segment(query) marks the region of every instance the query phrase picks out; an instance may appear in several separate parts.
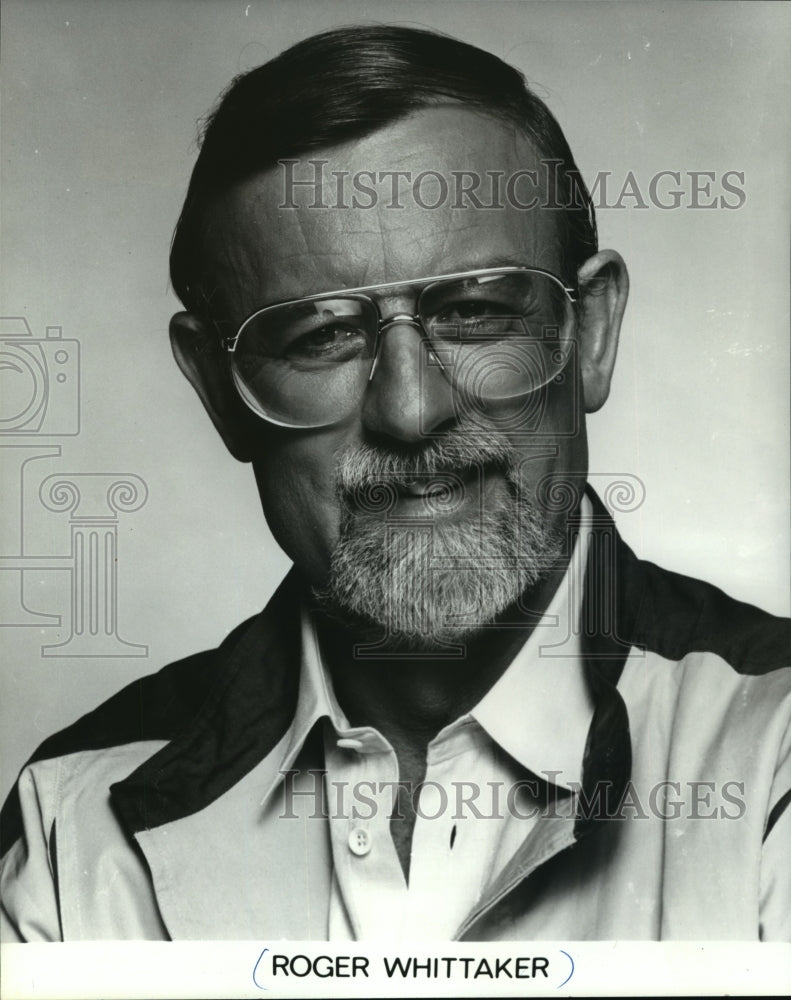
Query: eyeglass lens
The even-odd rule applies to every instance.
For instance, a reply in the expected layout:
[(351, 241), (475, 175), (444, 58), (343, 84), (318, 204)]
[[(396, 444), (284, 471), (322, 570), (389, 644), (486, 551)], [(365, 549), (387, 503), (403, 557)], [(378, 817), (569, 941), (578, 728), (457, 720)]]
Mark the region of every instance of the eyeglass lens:
[[(520, 271), (503, 274), (487, 274), (431, 283), (419, 296), (417, 310), (429, 349), (420, 352), (421, 363), (441, 367), (452, 386), (468, 402), (494, 403), (525, 396), (549, 383), (562, 369), (570, 356), (574, 322), (572, 302), (554, 278), (538, 272)], [(233, 375), (244, 400), (258, 413), (274, 422), (295, 427), (327, 426), (345, 418), (359, 405), (371, 373), (379, 327), (379, 311), (367, 296), (335, 296), (267, 308), (251, 317), (241, 330), (233, 357)]]

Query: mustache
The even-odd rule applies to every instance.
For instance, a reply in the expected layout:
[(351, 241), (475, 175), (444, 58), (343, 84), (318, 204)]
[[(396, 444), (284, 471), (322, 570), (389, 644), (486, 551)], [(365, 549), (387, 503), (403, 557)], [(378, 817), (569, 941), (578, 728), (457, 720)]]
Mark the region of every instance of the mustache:
[(514, 467), (515, 450), (507, 437), (493, 433), (482, 436), (478, 427), (472, 434), (458, 425), (441, 436), (409, 448), (397, 449), (368, 444), (362, 444), (348, 448), (339, 455), (337, 469), (337, 486), (341, 496), (359, 495), (360, 491), (386, 485), (396, 488), (408, 486), (416, 481), (454, 477), (487, 467), (499, 467), (508, 472)]

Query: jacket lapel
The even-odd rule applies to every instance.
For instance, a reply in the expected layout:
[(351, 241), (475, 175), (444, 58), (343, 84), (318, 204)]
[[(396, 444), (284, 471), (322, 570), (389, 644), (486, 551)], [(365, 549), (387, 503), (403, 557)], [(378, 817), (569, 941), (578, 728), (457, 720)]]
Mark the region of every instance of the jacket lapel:
[[(110, 791), (113, 807), (126, 832), (134, 838), (148, 862), (160, 911), (171, 938), (325, 938), (331, 871), (327, 823), (317, 812), (312, 769), (323, 768), (323, 754), (313, 738), (306, 743), (301, 777), (306, 795), (296, 796), (292, 819), (280, 819), (284, 804), (279, 789), (262, 805), (262, 791), (277, 782), (285, 735), (295, 714), (300, 664), (299, 583), (292, 570), (264, 611), (217, 651), (215, 684), (190, 726)], [(319, 797), (324, 783), (318, 779)]]
[[(320, 760), (311, 759), (321, 752), (321, 741), (309, 738), (293, 776), (287, 800), (279, 770), (282, 759), (282, 743), (224, 795), (199, 812), (137, 834), (136, 839), (149, 863), (160, 913), (172, 939), (326, 940), (332, 868), (331, 847), (323, 800), (323, 773)], [(274, 784), (274, 790), (262, 804), (260, 791)], [(319, 726), (312, 735), (321, 735)]]

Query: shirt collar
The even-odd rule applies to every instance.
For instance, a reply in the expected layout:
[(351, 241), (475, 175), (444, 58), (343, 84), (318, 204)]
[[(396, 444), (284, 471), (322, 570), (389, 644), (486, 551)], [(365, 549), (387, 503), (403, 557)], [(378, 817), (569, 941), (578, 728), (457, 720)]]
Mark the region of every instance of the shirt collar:
[[(504, 673), (474, 708), (437, 736), (438, 740), (450, 729), (474, 720), (504, 750), (522, 766), (542, 778), (565, 787), (581, 782), (583, 754), (594, 705), (585, 683), (580, 640), (580, 618), (583, 582), (590, 539), (592, 508), (586, 495), (581, 502), (579, 528), (567, 570), (542, 618)], [(303, 602), (301, 610), (301, 658), (298, 703), (292, 724), (280, 744), (283, 753), (280, 772), (292, 769), (311, 730), (321, 718), (328, 718), (339, 736), (355, 734), (337, 700), (319, 648), (318, 640), (311, 614)], [(262, 801), (266, 801), (283, 776), (279, 774), (265, 793)]]
[(336, 698), (332, 684), (321, 655), (315, 628), (309, 611), (303, 602), (301, 609), (301, 657), (299, 690), (296, 710), (293, 722), (284, 741), (284, 754), (281, 769), (286, 771), (293, 766), (310, 732), (320, 719), (327, 717), (339, 734), (350, 728), (348, 721)]
[(581, 783), (583, 757), (594, 706), (584, 675), (580, 624), (584, 578), (591, 533), (592, 507), (586, 495), (581, 504), (579, 530), (567, 569), (546, 611), (508, 668), (470, 713), (494, 740), (521, 765), (540, 777), (568, 788)]

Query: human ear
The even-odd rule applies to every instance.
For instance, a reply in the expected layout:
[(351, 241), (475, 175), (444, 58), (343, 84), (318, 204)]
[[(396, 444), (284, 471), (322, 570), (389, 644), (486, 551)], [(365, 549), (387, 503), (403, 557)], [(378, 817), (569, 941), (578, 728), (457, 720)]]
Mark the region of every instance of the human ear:
[(577, 272), (580, 296), (580, 315), (578, 331), (580, 362), (585, 408), (586, 412), (594, 412), (602, 406), (608, 397), (616, 358), (620, 327), (628, 296), (629, 282), (627, 269), (621, 256), (614, 250), (602, 250), (589, 259)]
[(231, 381), (224, 350), (218, 332), (208, 323), (190, 312), (178, 312), (172, 318), (170, 324), (170, 337), (173, 353), (179, 368), (195, 389), (212, 421), (232, 455), (240, 461), (250, 461), (252, 456), (245, 429), (249, 424), (248, 414)]

